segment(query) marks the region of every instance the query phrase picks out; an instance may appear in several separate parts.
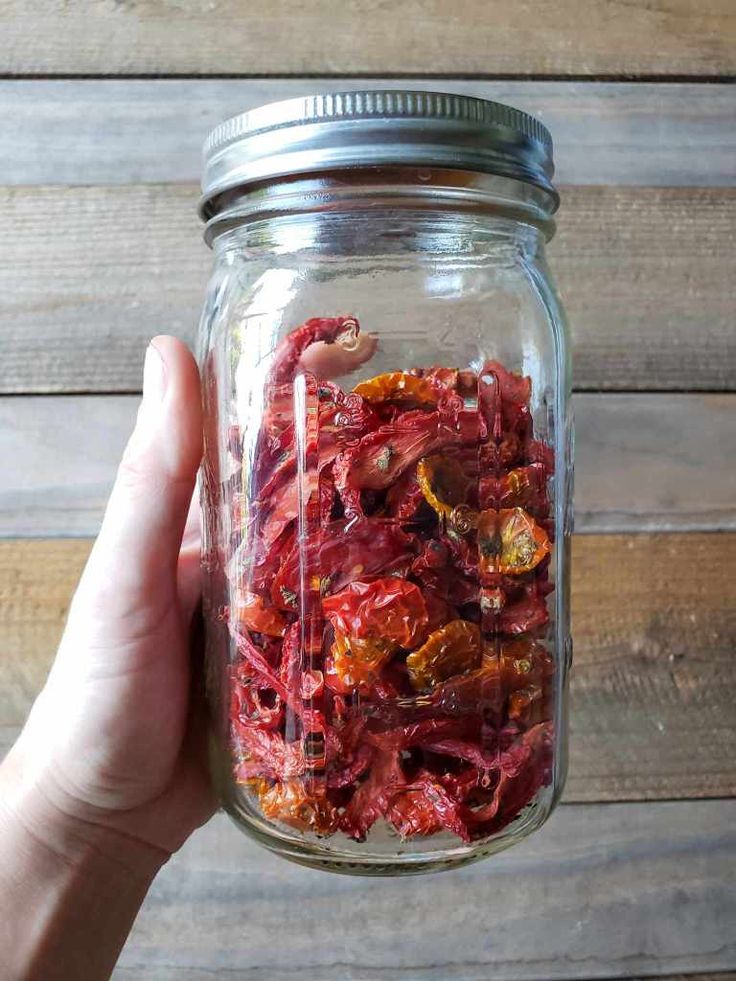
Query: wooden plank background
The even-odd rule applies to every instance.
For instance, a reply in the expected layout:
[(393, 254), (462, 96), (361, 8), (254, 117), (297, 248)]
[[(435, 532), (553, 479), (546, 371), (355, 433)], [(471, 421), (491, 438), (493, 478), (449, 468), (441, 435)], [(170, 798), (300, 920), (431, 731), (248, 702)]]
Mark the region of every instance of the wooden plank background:
[[(572, 397), (576, 421), (575, 529), (585, 533), (624, 531), (736, 530), (736, 425), (736, 394), (577, 394)], [(14, 462), (13, 468), (0, 468), (0, 535), (91, 535), (96, 532), (119, 458), (133, 424), (139, 397), (118, 395), (0, 397), (0, 457)], [(127, 353), (135, 360), (138, 378), (144, 343)]]
[(203, 981), (217, 976), (278, 981), (461, 981), (606, 978), (736, 979), (736, 410), (736, 9), (731, 0), (533, 0), (515, 5), (493, 0), (409, 0), (399, 8), (379, 0), (277, 0), (260, 8), (230, 0), (205, 5), (163, 0), (111, 3), (106, 0), (11, 0), (0, 6), (0, 347), (0, 752), (13, 741), (48, 668), (134, 412), (145, 342), (161, 330), (192, 340), (210, 262), (195, 213), (201, 142), (210, 126), (239, 110), (306, 92), (407, 84), (500, 99), (539, 115), (552, 129), (563, 202), (549, 256), (571, 319), (574, 347), (577, 468), (573, 587), (575, 659), (571, 693), (571, 769), (563, 804), (542, 832), (484, 865), (423, 880), (365, 882), (301, 870), (263, 853), (219, 818), (190, 841), (154, 884), (115, 976), (146, 981)]
[(268, 102), (304, 94), (407, 85), (417, 89), (449, 91), (508, 102), (541, 118), (555, 136), (555, 162), (557, 181), (565, 185), (730, 186), (734, 184), (736, 139), (733, 87), (724, 83), (601, 82), (424, 78), (375, 80), (370, 78), (304, 79), (271, 77), (258, 79), (237, 79), (73, 80), (0, 80), (0, 183), (16, 185), (71, 185), (199, 182), (202, 144), (210, 128), (229, 116)]
[[(578, 802), (736, 796), (736, 733), (732, 701), (736, 678), (736, 578), (723, 585), (721, 569), (736, 565), (736, 534), (612, 535), (575, 536), (573, 555), (573, 633), (575, 645), (571, 716), (571, 762), (565, 800)], [(89, 540), (42, 539), (0, 542), (0, 615), (6, 630), (4, 655), (0, 665), (0, 733), (6, 742), (14, 737), (49, 666), (65, 615), (69, 597), (89, 550)]]
[[(180, 967), (245, 979), (277, 981), (403, 981), (407, 978), (447, 981), (596, 978), (714, 969), (736, 956), (736, 891), (722, 879), (721, 864), (730, 862), (736, 842), (736, 800), (622, 805), (573, 805), (558, 809), (544, 833), (493, 859), (493, 867), (481, 864), (429, 880), (393, 879), (367, 885), (364, 880), (304, 870), (273, 859), (244, 838), (235, 839), (224, 818), (209, 825), (154, 886), (135, 946), (123, 954), (121, 978), (173, 978)], [(206, 949), (197, 942), (202, 933), (209, 938)]]
[[(149, 336), (167, 330), (192, 341), (211, 258), (203, 246), (195, 209), (197, 190), (193, 185), (132, 185), (123, 186), (63, 187), (0, 187), (0, 205), (8, 233), (0, 243), (0, 342), (6, 355), (0, 363), (0, 392), (134, 391), (140, 384), (140, 355)], [(736, 282), (732, 274), (732, 248), (736, 241), (736, 191), (732, 188), (664, 188), (564, 187), (558, 234), (549, 253), (570, 318), (574, 344), (575, 387), (581, 390), (733, 390), (736, 386), (733, 328)]]
[(132, 4), (90, 0), (37, 0), (31, 6), (20, 0), (9, 0), (0, 9), (0, 34), (4, 39), (0, 71), (16, 74), (293, 74), (298, 75), (426, 73), (454, 75), (639, 74), (718, 76), (732, 72), (736, 64), (734, 9), (730, 0), (643, 0), (633, 3), (614, 3), (609, 0), (559, 0), (554, 4), (539, 0), (514, 5), (498, 0), (406, 0), (399, 9), (380, 0), (340, 3), (331, 0), (271, 0), (269, 4), (252, 5), (233, 0), (220, 0), (215, 6), (158, 0)]

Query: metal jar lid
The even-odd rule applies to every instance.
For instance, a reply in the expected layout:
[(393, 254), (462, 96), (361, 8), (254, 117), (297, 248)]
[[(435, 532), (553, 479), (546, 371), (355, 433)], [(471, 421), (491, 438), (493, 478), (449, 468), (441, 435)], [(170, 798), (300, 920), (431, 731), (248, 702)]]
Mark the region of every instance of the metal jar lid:
[(384, 89), (309, 96), (272, 103), (233, 117), (216, 127), (205, 142), (200, 215), (208, 220), (216, 209), (212, 203), (221, 192), (295, 174), (312, 174), (334, 169), (383, 166), (415, 166), (469, 170), (516, 179), (536, 186), (550, 193), (555, 207), (558, 198), (551, 182), (554, 170), (551, 135), (537, 118), (503, 104), (461, 95), (420, 91)]

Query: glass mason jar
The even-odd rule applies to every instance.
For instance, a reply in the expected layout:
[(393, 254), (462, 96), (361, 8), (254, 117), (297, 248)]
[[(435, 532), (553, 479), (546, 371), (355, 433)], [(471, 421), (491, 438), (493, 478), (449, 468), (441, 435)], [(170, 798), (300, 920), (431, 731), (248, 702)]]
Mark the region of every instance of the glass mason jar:
[(307, 865), (349, 873), (398, 874), (447, 869), (499, 851), (541, 826), (559, 797), (566, 772), (566, 675), (571, 652), (569, 629), (569, 553), (571, 462), (570, 374), (564, 320), (543, 256), (558, 198), (552, 186), (552, 140), (539, 122), (515, 109), (477, 99), (430, 93), (385, 91), (311, 97), (265, 107), (222, 124), (207, 142), (201, 211), (216, 261), (201, 325), (200, 352), (205, 414), (205, 456), (202, 473), (207, 664), (213, 771), (223, 806), (242, 828), (273, 852)]

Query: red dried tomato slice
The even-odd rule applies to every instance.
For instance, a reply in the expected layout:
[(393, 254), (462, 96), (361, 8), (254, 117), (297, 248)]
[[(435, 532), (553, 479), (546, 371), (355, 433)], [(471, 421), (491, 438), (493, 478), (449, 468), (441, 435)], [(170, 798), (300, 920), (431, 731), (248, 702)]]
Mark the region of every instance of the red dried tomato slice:
[(425, 636), (428, 619), (427, 609), (421, 591), (414, 583), (393, 577), (388, 577), (366, 582), (360, 580), (353, 582), (340, 592), (332, 594), (323, 600), (323, 611), (336, 630), (349, 639), (370, 639), (383, 642), (393, 649), (401, 647), (411, 648)]
[(363, 437), (357, 445), (339, 456), (335, 462), (335, 477), (337, 487), (344, 499), (352, 491), (363, 489), (381, 490), (387, 488), (411, 465), (441, 442), (438, 413), (414, 410), (402, 414), (395, 422), (383, 426)]
[(433, 834), (442, 829), (448, 830), (466, 842), (471, 841), (471, 835), (461, 815), (462, 806), (437, 779), (434, 775), (425, 770), (420, 772), (406, 789), (394, 795), (389, 804), (386, 816), (401, 836), (407, 838), (419, 835)]
[(346, 807), (340, 819), (340, 828), (349, 836), (361, 841), (376, 821), (385, 816), (393, 796), (406, 782), (399, 760), (398, 752), (390, 752), (377, 755), (366, 779), (359, 784), (352, 798)]
[(539, 513), (547, 511), (548, 505), (546, 485), (547, 473), (542, 463), (535, 463), (528, 466), (516, 468), (499, 477), (489, 476), (480, 479), (480, 500), (485, 509), (508, 509), (518, 507)]
[(301, 568), (319, 569), (321, 580), (318, 591), (326, 595), (339, 590), (357, 579), (388, 573), (399, 573), (407, 571), (415, 556), (415, 547), (411, 538), (395, 521), (376, 518), (366, 518), (360, 521), (335, 521), (322, 528), (319, 541), (295, 542), (272, 581), (271, 594), (275, 607), (286, 610), (296, 610), (298, 597), (301, 589)]
[(460, 813), (471, 830), (472, 838), (478, 838), (497, 832), (514, 820), (533, 799), (539, 789), (550, 782), (553, 756), (553, 731), (550, 723), (541, 723), (521, 735), (512, 746), (501, 755), (501, 776), (490, 804), (477, 808), (464, 807)]
[(274, 351), (269, 376), (270, 385), (282, 385), (293, 380), (300, 366), (302, 356), (308, 347), (318, 342), (329, 344), (339, 343), (348, 348), (356, 345), (360, 329), (357, 320), (353, 317), (335, 317), (331, 318), (312, 318), (290, 332)]

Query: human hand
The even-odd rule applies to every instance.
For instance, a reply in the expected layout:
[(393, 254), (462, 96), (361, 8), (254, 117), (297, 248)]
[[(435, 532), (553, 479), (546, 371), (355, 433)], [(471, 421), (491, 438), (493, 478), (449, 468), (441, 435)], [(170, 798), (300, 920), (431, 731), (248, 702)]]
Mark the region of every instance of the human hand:
[(199, 598), (199, 512), (195, 505), (188, 514), (202, 448), (199, 376), (193, 357), (182, 343), (170, 337), (157, 337), (147, 350), (144, 373), (144, 394), (134, 432), (125, 451), (100, 532), (70, 608), (68, 621), (51, 673), (20, 738), (3, 767), (4, 801), (42, 838), (57, 821), (72, 823), (74, 841), (94, 836), (95, 848), (116, 851), (122, 838), (156, 853), (162, 862), (215, 810), (206, 768), (203, 722), (191, 693), (190, 626)]

